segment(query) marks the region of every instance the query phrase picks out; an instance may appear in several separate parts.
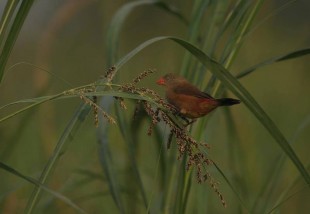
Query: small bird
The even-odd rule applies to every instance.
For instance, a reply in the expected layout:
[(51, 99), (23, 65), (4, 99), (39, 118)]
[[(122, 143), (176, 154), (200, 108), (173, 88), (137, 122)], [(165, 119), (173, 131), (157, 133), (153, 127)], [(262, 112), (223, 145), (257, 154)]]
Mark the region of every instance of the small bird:
[(196, 87), (190, 83), (184, 78), (173, 73), (169, 73), (157, 80), (156, 84), (165, 86), (166, 92), (166, 97), (167, 101), (177, 109), (181, 115), (187, 118), (194, 119), (204, 116), (215, 109), (219, 106), (229, 106), (240, 103), (240, 100), (230, 98), (226, 98), (216, 99), (206, 93), (201, 91)]

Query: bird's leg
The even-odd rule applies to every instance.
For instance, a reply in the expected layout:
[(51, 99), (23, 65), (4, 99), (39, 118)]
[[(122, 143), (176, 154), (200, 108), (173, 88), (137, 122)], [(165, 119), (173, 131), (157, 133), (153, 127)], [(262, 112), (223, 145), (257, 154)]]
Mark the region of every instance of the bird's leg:
[(186, 127), (190, 125), (195, 122), (196, 122), (197, 119), (194, 119), (190, 120), (184, 116), (183, 115), (182, 113), (178, 112), (177, 113), (176, 111), (175, 116), (177, 116), (183, 120), (184, 122), (185, 120), (185, 124), (184, 127)]
[(180, 118), (184, 121), (185, 121), (185, 123), (184, 127), (186, 127), (191, 124), (195, 122), (197, 120), (195, 119), (190, 120), (183, 115), (179, 109), (178, 109), (174, 106), (170, 104), (168, 104), (169, 107), (173, 115)]
[(187, 119), (187, 118), (180, 114), (177, 114), (177, 116), (179, 116), (182, 120), (186, 122), (186, 124), (191, 122)]
[(186, 127), (190, 125), (195, 122), (196, 122), (197, 119), (192, 119), (190, 122), (187, 118), (186, 120), (189, 121), (185, 124), (185, 128)]
[(187, 123), (189, 123), (189, 120), (185, 117), (183, 116), (179, 109), (178, 109), (174, 106), (170, 104), (168, 104), (169, 107), (172, 114), (176, 117), (178, 117), (185, 121)]

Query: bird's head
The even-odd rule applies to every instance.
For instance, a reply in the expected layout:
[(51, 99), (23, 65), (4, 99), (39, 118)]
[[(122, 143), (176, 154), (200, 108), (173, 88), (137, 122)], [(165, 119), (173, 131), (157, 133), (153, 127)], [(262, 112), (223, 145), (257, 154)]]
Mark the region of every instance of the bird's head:
[(164, 75), (155, 82), (159, 85), (167, 86), (171, 86), (175, 84), (180, 81), (184, 81), (182, 80), (185, 79), (175, 74), (171, 73)]

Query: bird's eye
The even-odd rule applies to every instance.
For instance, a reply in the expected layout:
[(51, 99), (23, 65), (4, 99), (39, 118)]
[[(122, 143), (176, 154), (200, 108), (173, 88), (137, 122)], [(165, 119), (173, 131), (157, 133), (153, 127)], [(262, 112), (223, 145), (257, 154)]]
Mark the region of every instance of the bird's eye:
[(165, 79), (168, 81), (173, 79), (173, 75), (171, 74), (169, 74), (165, 76)]
[(167, 81), (171, 79), (169, 75), (167, 75), (163, 77), (165, 78), (164, 79), (168, 80)]

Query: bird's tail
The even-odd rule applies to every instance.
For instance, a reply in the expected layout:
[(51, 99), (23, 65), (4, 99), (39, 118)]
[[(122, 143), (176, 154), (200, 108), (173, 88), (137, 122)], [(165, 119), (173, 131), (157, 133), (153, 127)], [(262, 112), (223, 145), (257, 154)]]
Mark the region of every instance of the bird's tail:
[(229, 106), (237, 104), (241, 103), (240, 102), (240, 100), (229, 98), (220, 98), (222, 99), (217, 99), (218, 103), (219, 101), (219, 106)]

